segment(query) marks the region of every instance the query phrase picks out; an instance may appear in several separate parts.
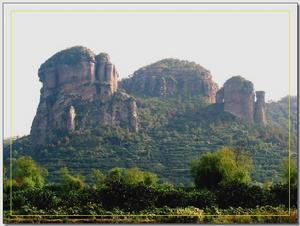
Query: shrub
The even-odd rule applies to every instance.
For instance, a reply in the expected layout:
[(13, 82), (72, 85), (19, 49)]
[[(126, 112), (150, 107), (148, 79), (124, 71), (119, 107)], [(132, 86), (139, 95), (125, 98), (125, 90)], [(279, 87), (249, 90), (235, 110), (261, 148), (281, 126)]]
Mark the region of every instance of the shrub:
[(234, 183), (232, 184), (228, 184), (221, 187), (216, 191), (217, 197), (217, 202), (221, 208), (234, 207), (239, 207), (254, 208), (259, 205), (263, 205), (267, 204), (268, 198), (266, 191), (260, 187), (259, 186), (242, 184), (240, 183)]

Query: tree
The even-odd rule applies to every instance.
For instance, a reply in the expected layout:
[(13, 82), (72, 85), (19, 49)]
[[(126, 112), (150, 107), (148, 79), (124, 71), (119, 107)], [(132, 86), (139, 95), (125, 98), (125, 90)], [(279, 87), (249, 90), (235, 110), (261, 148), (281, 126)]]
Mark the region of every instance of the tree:
[(83, 177), (82, 179), (79, 175), (73, 176), (71, 175), (68, 170), (67, 167), (64, 167), (60, 169), (60, 173), (62, 178), (62, 185), (67, 189), (73, 190), (71, 189), (79, 190), (83, 189), (85, 187), (85, 183), (83, 181)]
[(27, 156), (22, 156), (13, 162), (13, 170), (12, 174), (13, 178), (18, 186), (25, 188), (41, 187), (43, 186), (45, 182), (45, 178), (48, 174), (47, 170), (44, 168), (38, 166), (31, 157)]
[(142, 184), (144, 180), (144, 177), (143, 172), (142, 172), (136, 167), (132, 167), (134, 168), (125, 169), (123, 172), (122, 182), (125, 184), (131, 185), (138, 184)]
[(3, 166), (3, 186), (4, 188), (8, 187), (9, 183), (9, 181), (7, 177), (7, 169), (5, 163)]
[(129, 185), (143, 184), (147, 186), (155, 185), (157, 181), (157, 177), (154, 173), (148, 172), (144, 172), (138, 169), (140, 168), (137, 167), (132, 167), (134, 168), (125, 169), (123, 172), (122, 182)]
[(284, 183), (289, 184), (289, 177), (290, 179), (290, 183), (293, 187), (293, 185), (297, 185), (298, 179), (297, 169), (296, 164), (294, 160), (285, 159), (282, 164), (283, 166), (283, 170), (282, 179)]
[(191, 172), (194, 179), (195, 186), (200, 189), (204, 188), (211, 189), (215, 188), (221, 185), (231, 183), (233, 182), (247, 184), (251, 181), (249, 170), (250, 171), (252, 165), (252, 161), (248, 156), (244, 154), (239, 152), (235, 152), (231, 149), (227, 147), (224, 147), (212, 153), (207, 153), (201, 156), (197, 160), (192, 161), (191, 166)]
[(106, 182), (108, 184), (113, 183), (111, 182), (115, 182), (120, 183), (121, 181), (121, 180), (123, 169), (118, 167), (114, 167), (116, 168), (112, 168), (108, 173), (106, 177), (105, 183)]
[(93, 169), (92, 174), (93, 180), (94, 178), (95, 188), (102, 188), (104, 186), (105, 182), (105, 177), (99, 169)]
[(144, 172), (144, 185), (149, 186), (151, 186), (156, 185), (157, 181), (157, 175), (153, 173), (149, 172)]
[(129, 185), (135, 185), (142, 184), (147, 186), (151, 186), (156, 184), (157, 180), (157, 175), (153, 173), (141, 171), (138, 167), (134, 167), (126, 169), (115, 167), (109, 171), (107, 176), (106, 177), (105, 182), (108, 184), (115, 182), (124, 184)]

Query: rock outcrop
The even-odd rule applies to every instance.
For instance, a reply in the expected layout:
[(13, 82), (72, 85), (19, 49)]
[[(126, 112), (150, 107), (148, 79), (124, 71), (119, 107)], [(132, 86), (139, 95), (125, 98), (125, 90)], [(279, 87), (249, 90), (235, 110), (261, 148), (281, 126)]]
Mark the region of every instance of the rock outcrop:
[(131, 131), (137, 131), (138, 127), (137, 116), (137, 109), (135, 99), (127, 94), (118, 90), (118, 74), (115, 67), (111, 62), (108, 54), (104, 53), (96, 55), (90, 50), (84, 47), (77, 46), (62, 51), (55, 54), (42, 65), (39, 70), (39, 76), (40, 80), (43, 84), (41, 91), (40, 101), (37, 112), (32, 124), (31, 131), (31, 137), (34, 144), (39, 145), (43, 145), (51, 142), (65, 133), (105, 125), (114, 125), (123, 127)]
[(74, 131), (76, 126), (75, 121), (75, 119), (76, 115), (75, 110), (73, 106), (71, 106), (68, 112), (67, 119), (67, 129), (69, 132), (73, 132)]
[(199, 94), (207, 98), (208, 102), (213, 103), (215, 102), (215, 96), (219, 86), (212, 80), (212, 76), (209, 71), (196, 63), (174, 59), (165, 59), (142, 68), (134, 72), (133, 76), (129, 78), (120, 81), (119, 85), (130, 94), (141, 96), (149, 96), (156, 97), (178, 95), (195, 95)]
[(267, 124), (266, 113), (265, 93), (264, 91), (263, 91), (256, 91), (256, 99), (255, 108), (254, 117), (254, 121), (259, 124), (265, 125)]
[(216, 97), (216, 103), (225, 105), (223, 107), (224, 111), (228, 112), (242, 119), (251, 124), (255, 122), (264, 125), (267, 123), (266, 118), (265, 100), (264, 98), (265, 94), (264, 91), (256, 91), (256, 103), (255, 100), (255, 96), (253, 83), (240, 76), (234, 76), (227, 80), (224, 84), (222, 88), (217, 92)]

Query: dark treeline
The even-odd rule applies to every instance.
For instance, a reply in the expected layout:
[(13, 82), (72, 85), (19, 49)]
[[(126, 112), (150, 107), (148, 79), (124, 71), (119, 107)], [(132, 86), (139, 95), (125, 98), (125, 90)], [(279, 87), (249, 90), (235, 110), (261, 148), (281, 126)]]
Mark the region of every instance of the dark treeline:
[[(59, 185), (47, 185), (42, 188), (21, 189), (17, 187), (13, 187), (12, 200), (13, 206), (11, 208), (19, 214), (35, 214), (39, 213), (54, 214), (80, 214), (84, 215), (101, 214), (118, 209), (126, 212), (135, 213), (144, 210), (150, 210), (154, 208), (161, 208), (166, 206), (171, 208), (186, 207), (209, 208), (213, 207), (226, 208), (233, 207), (254, 208), (258, 206), (278, 206), (283, 205), (288, 208), (289, 197), (288, 186), (284, 185), (276, 185), (267, 189), (252, 185), (234, 184), (220, 187), (219, 189), (211, 191), (206, 190), (198, 191), (193, 188), (175, 187), (167, 186), (163, 185), (151, 187), (144, 185), (128, 185), (118, 182), (114, 182), (102, 188), (90, 188), (65, 190), (63, 186)], [(296, 208), (297, 202), (297, 189), (293, 186), (291, 189), (291, 206)], [(7, 211), (9, 208), (9, 188), (4, 192), (4, 206)]]
[(13, 169), (13, 181), (5, 178), (4, 185), (4, 207), (6, 211), (10, 210), (10, 188), (12, 188), (12, 210), (17, 214), (36, 214), (97, 215), (113, 213), (117, 214), (128, 213), (139, 213), (143, 212), (152, 213), (161, 208), (181, 208), (190, 207), (204, 209), (218, 208), (222, 209), (235, 208), (254, 208), (266, 206), (289, 208), (289, 203), (292, 208), (297, 208), (297, 175), (294, 164), (291, 169), (290, 204), (289, 201), (288, 170), (286, 162), (282, 183), (275, 184), (255, 185), (250, 179), (251, 159), (242, 153), (234, 151), (229, 148), (223, 148), (213, 153), (208, 153), (193, 161), (191, 165), (191, 171), (194, 178), (195, 187), (175, 186), (168, 182), (162, 183), (157, 183), (157, 176), (153, 173), (141, 171), (137, 167), (125, 169), (116, 167), (112, 169), (105, 175), (98, 169), (92, 171), (93, 184), (85, 184), (82, 175), (71, 175), (67, 168), (60, 169), (61, 182), (54, 184), (45, 183), (46, 170), (40, 167), (29, 157), (22, 157), (16, 160)]

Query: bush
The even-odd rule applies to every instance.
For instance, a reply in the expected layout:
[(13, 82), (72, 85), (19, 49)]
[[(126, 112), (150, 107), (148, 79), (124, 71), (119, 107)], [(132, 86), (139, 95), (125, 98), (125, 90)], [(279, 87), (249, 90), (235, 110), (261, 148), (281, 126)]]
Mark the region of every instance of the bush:
[(235, 150), (225, 147), (223, 147), (214, 152), (213, 153), (209, 152), (192, 161), (191, 166), (191, 172), (194, 179), (195, 186), (199, 189), (213, 189), (217, 188), (223, 184), (237, 182), (246, 184), (250, 183), (251, 180), (249, 172), (252, 166), (252, 160), (246, 155)]
[(263, 205), (267, 204), (268, 200), (268, 196), (265, 190), (258, 186), (252, 185), (248, 185), (240, 183), (234, 183), (232, 184), (228, 184), (221, 187), (216, 191), (217, 199), (217, 204), (218, 202), (220, 208), (237, 207), (251, 208), (255, 208), (257, 206)]
[(201, 191), (196, 191), (186, 192), (186, 196), (185, 197), (187, 205), (188, 206), (193, 206), (199, 208), (201, 208), (213, 206), (217, 205), (217, 200), (216, 196), (213, 192), (205, 190)]
[[(269, 195), (270, 193), (269, 202), (267, 202), (271, 205), (275, 206), (284, 205), (287, 207), (289, 206), (289, 188), (288, 184), (276, 184), (270, 188)], [(297, 208), (298, 204), (297, 203), (297, 186), (293, 185), (291, 185), (290, 190), (290, 203), (291, 207)]]
[(127, 185), (122, 183), (116, 182), (111, 182), (110, 185), (98, 191), (96, 197), (101, 200), (102, 204), (103, 204), (104, 208), (111, 210), (114, 208), (118, 208), (123, 209), (129, 211), (138, 211), (143, 209), (152, 208), (155, 206), (155, 201), (157, 198), (157, 193), (153, 188), (142, 185)]

